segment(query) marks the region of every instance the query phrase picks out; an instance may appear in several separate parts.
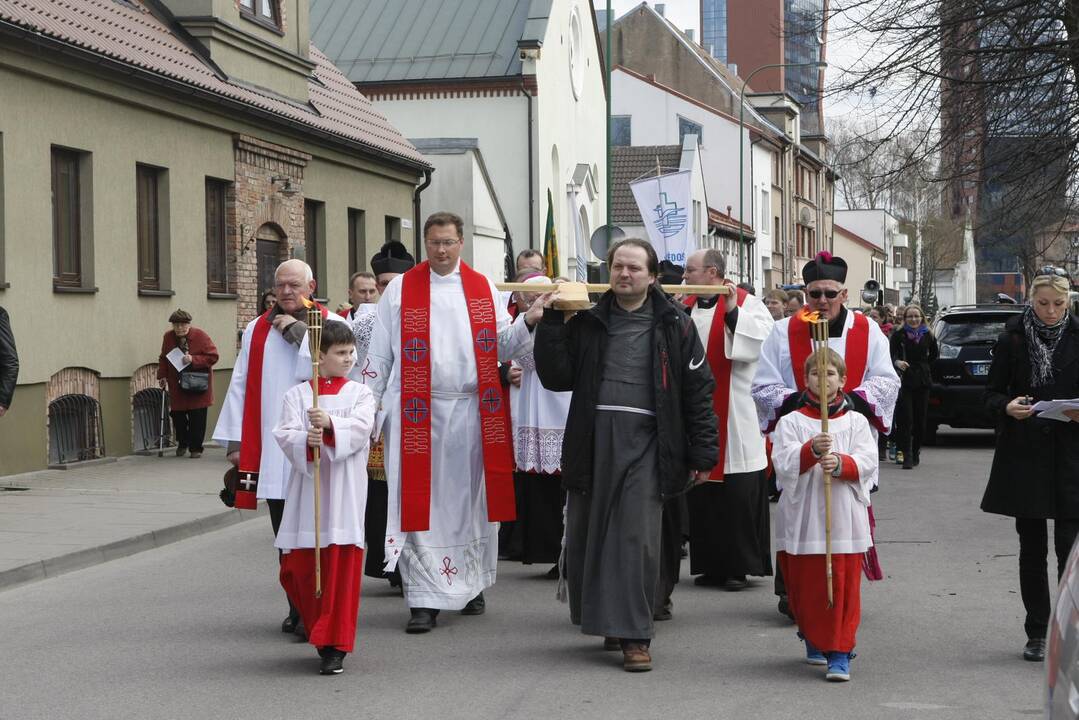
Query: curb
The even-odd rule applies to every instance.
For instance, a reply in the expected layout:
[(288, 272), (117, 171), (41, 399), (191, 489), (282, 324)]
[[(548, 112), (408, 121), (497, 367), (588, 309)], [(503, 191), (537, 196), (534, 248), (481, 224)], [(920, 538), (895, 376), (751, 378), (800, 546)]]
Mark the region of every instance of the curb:
[(150, 532), (28, 564), (0, 572), (0, 592), (26, 584), (47, 579), (133, 555), (221, 529), (268, 514), (266, 503), (261, 501), (256, 511), (229, 510)]

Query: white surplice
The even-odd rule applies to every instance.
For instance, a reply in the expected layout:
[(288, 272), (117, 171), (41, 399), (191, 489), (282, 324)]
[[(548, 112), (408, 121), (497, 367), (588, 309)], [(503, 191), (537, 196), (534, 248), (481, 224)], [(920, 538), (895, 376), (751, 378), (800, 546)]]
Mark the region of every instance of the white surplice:
[[(324, 443), (321, 449), (320, 476), (320, 543), (323, 548), (333, 544), (364, 547), (364, 522), (367, 493), (367, 476), (366, 469), (370, 435), (374, 421), (375, 407), (372, 392), (365, 386), (350, 380), (335, 394), (319, 395), (319, 407), (330, 415), (333, 426), (333, 444)], [(314, 548), (314, 467), (307, 455), (308, 410), (313, 404), (311, 388), (309, 382), (296, 386), (286, 394), (280, 419), (273, 432), (276, 443), (283, 451), (292, 467), (281, 524), (274, 546), (287, 552), (294, 548)]]
[[(826, 546), (823, 472), (819, 464), (815, 464), (805, 473), (800, 472), (803, 445), (821, 431), (821, 420), (798, 412), (791, 412), (780, 419), (774, 432), (772, 458), (778, 485), (782, 491), (775, 513), (776, 550), (796, 555), (824, 554)], [(850, 481), (833, 478), (831, 483), (832, 553), (837, 554), (863, 553), (873, 545), (868, 518), (870, 491), (877, 470), (878, 446), (868, 421), (861, 413), (849, 411), (843, 415), (829, 420), (829, 433), (833, 439), (833, 452), (852, 456), (858, 468), (858, 481)]]
[[(261, 453), (257, 499), (285, 499), (287, 492), (287, 483), (291, 468), (273, 436), (273, 428), (280, 417), (284, 395), (297, 384), (311, 378), (312, 363), (307, 333), (298, 346), (287, 341), (276, 328), (271, 328), (265, 342), (261, 386)], [(212, 438), (223, 445), (242, 440), (243, 417), (252, 333), (260, 315), (247, 324), (242, 336), (241, 347), (233, 369), (229, 387)], [(331, 312), (324, 321), (330, 322), (346, 322), (339, 316)]]
[[(761, 350), (760, 361), (752, 385), (752, 392), (761, 429), (766, 431), (775, 424), (777, 411), (790, 394), (798, 392), (793, 371), (789, 345), (789, 325), (795, 318), (788, 317), (776, 322)], [(861, 382), (852, 390), (870, 405), (878, 421), (887, 433), (890, 428), (900, 386), (900, 382), (892, 363), (889, 342), (877, 324), (870, 320), (866, 366)], [(846, 359), (846, 341), (855, 319), (855, 313), (847, 310), (842, 337), (829, 339), (829, 347)]]
[[(758, 424), (751, 388), (763, 344), (771, 332), (775, 323), (765, 305), (753, 295), (747, 295), (739, 309), (734, 332), (723, 322), (725, 356), (732, 362), (729, 388), (716, 387), (715, 392), (729, 392), (729, 403), (727, 417), (727, 439), (723, 474), (749, 473), (764, 469), (768, 465), (764, 439)], [(705, 309), (694, 306), (689, 313), (698, 331), (703, 347), (707, 350), (715, 312), (726, 312), (722, 298), (711, 308)]]
[(561, 471), (561, 458), (565, 427), (573, 392), (552, 392), (543, 387), (536, 372), (533, 354), (527, 353), (512, 363), (522, 370), (520, 387), (510, 387), (510, 404), (512, 420), (515, 461), (517, 472), (552, 474)]
[[(379, 302), (368, 358), (375, 376), (367, 380), (385, 412), (383, 431), (388, 488), (386, 571), (399, 567), (407, 606), (457, 610), (495, 581), (497, 564), (497, 523), (488, 522), (479, 414), (477, 372), (471, 327), (459, 268), (444, 277), (431, 270), (430, 351), (432, 405), (431, 420), (432, 460), (430, 530), (421, 532), (401, 533), (400, 378), (401, 307), (402, 277), (393, 278)], [(488, 280), (496, 315), (499, 359), (505, 362), (532, 350), (532, 335), (520, 316), (514, 324), (495, 286)]]

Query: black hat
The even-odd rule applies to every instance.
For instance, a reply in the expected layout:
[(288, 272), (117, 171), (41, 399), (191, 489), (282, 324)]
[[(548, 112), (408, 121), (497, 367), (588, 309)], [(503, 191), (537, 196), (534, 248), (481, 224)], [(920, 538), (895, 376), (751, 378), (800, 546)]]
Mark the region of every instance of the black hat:
[(665, 259), (660, 262), (658, 266), (658, 279), (661, 284), (679, 284), (683, 281), (684, 268), (670, 261)]
[(820, 251), (816, 257), (805, 265), (802, 270), (802, 277), (805, 284), (820, 280), (833, 280), (843, 284), (846, 279), (848, 266), (843, 259), (826, 251)]
[(183, 309), (178, 309), (170, 315), (169, 320), (170, 323), (192, 323), (192, 315)]
[(403, 273), (415, 266), (415, 259), (408, 252), (404, 244), (399, 241), (391, 241), (384, 244), (378, 253), (373, 256), (370, 261), (372, 270), (376, 275), (386, 273)]

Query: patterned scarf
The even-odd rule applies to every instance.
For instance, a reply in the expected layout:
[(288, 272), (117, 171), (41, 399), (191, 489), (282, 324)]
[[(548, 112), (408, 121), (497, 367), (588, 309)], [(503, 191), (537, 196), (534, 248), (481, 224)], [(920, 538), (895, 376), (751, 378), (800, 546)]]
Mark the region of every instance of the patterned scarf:
[(1032, 307), (1028, 307), (1023, 314), (1023, 323), (1032, 369), (1032, 387), (1041, 387), (1051, 385), (1054, 381), (1054, 377), (1052, 363), (1054, 354), (1065, 329), (1069, 322), (1069, 313), (1066, 311), (1058, 322), (1052, 325), (1047, 325), (1038, 318)]
[(904, 324), (904, 329), (907, 337), (911, 342), (918, 343), (925, 336), (928, 331), (928, 327), (924, 324), (919, 325), (917, 328), (912, 328), (908, 325)]

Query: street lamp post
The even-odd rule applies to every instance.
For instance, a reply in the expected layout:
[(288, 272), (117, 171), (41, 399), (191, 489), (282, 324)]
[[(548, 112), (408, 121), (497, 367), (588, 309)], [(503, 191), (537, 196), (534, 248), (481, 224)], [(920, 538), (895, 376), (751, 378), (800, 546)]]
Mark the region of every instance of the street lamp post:
[(745, 239), (744, 230), (744, 146), (743, 135), (745, 131), (744, 113), (745, 107), (745, 90), (749, 86), (749, 82), (757, 73), (767, 69), (784, 69), (794, 67), (814, 67), (822, 69), (827, 67), (827, 63), (821, 62), (766, 64), (755, 69), (745, 78), (739, 95), (740, 105), (738, 142), (739, 140), (739, 278), (744, 281), (744, 271), (743, 260)]

